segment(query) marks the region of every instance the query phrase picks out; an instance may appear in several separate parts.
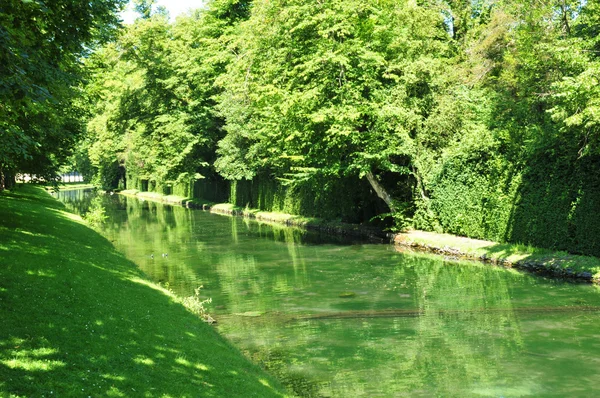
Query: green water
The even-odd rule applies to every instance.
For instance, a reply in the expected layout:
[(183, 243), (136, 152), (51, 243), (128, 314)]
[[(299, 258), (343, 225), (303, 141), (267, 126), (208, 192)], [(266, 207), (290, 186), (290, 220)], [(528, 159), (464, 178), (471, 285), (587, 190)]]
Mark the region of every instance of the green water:
[[(340, 242), (290, 228), (274, 227), (245, 220), (116, 196), (105, 196), (103, 202), (108, 218), (102, 233), (153, 279), (167, 285), (182, 297), (192, 295), (195, 288), (203, 285), (202, 296), (213, 300), (208, 310), (218, 321), (215, 327), (252, 360), (271, 371), (296, 395), (320, 397), (591, 397), (600, 395), (600, 292), (597, 287), (565, 283), (479, 263), (460, 262), (429, 255), (402, 253), (390, 245)], [(59, 195), (75, 211), (85, 211), (90, 198), (81, 192), (66, 192)]]

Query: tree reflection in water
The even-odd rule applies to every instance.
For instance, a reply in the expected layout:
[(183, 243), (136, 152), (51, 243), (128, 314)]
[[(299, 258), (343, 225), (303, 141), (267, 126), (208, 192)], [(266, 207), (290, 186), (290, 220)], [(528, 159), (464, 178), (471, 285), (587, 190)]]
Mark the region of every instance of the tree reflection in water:
[[(240, 218), (220, 216), (113, 195), (104, 197), (109, 222), (105, 223), (103, 233), (123, 252), (155, 280), (166, 283), (180, 296), (189, 296), (201, 284), (203, 297), (214, 300), (208, 311), (218, 320), (217, 329), (255, 361), (276, 375), (295, 393), (302, 396), (462, 396), (541, 396), (556, 392), (563, 396), (593, 389), (600, 381), (600, 368), (594, 358), (600, 354), (600, 346), (596, 343), (597, 317), (600, 299), (595, 288), (548, 281), (514, 271), (482, 264), (448, 261), (436, 256), (399, 253), (389, 246), (328, 240), (298, 229), (261, 224)], [(82, 197), (69, 201), (71, 208), (82, 212), (86, 198)], [(169, 253), (168, 258), (150, 258), (149, 253)]]

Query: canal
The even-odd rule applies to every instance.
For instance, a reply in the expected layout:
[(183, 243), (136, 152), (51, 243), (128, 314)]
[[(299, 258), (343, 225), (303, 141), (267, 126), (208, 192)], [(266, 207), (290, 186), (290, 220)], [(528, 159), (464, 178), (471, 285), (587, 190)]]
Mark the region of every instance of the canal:
[(600, 293), (598, 287), (557, 281), (480, 263), (459, 261), (432, 255), (402, 252), (390, 245), (346, 241), (291, 228), (271, 225), (115, 195), (96, 196), (82, 191), (59, 192), (58, 197), (72, 210), (83, 214), (91, 207), (104, 209), (107, 219), (100, 232), (152, 279), (182, 296), (191, 296), (199, 286), (201, 297), (213, 299), (207, 310), (218, 322), (213, 326), (251, 359), (280, 379), (292, 393), (306, 397), (534, 397), (595, 396), (600, 385)]

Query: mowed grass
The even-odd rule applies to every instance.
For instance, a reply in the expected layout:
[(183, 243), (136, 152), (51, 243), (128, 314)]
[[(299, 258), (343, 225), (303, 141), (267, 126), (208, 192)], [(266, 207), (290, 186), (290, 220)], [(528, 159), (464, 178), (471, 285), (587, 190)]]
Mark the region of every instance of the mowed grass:
[(208, 325), (184, 308), (170, 293), (148, 281), (132, 263), (114, 249), (110, 242), (89, 228), (76, 216), (65, 211), (62, 205), (39, 187), (24, 185), (9, 193), (0, 194), (0, 397), (272, 397), (285, 396), (285, 392), (276, 381), (252, 364)]

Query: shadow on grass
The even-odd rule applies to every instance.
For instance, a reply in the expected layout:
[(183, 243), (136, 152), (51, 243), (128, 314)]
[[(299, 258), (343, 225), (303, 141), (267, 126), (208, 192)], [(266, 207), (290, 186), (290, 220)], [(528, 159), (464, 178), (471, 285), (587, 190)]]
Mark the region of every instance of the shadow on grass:
[(251, 364), (213, 330), (179, 304), (166, 292), (146, 281), (134, 265), (117, 252), (107, 240), (61, 211), (62, 206), (37, 188), (23, 187), (8, 195), (0, 196), (0, 332), (0, 395), (31, 396), (204, 396), (208, 397), (237, 396), (282, 396), (282, 389), (257, 367)]

